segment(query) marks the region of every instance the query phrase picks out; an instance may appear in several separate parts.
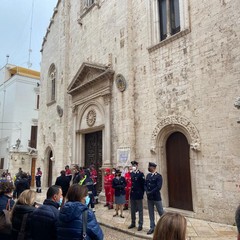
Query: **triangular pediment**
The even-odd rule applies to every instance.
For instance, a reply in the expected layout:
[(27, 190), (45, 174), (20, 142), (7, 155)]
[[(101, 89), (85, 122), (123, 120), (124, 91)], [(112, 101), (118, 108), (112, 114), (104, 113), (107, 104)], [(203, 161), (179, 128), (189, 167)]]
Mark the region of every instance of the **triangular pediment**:
[(67, 89), (69, 94), (73, 94), (82, 90), (86, 89), (94, 84), (96, 84), (105, 80), (108, 80), (109, 78), (113, 78), (114, 71), (109, 68), (108, 66), (84, 62), (81, 66), (70, 84)]

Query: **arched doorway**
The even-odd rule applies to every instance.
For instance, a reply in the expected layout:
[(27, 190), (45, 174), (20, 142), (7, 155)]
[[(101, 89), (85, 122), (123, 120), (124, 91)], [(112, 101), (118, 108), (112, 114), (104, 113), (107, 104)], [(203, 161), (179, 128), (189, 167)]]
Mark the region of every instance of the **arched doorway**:
[(191, 180), (190, 161), (189, 152), (190, 148), (186, 136), (180, 132), (173, 132), (168, 138), (166, 144), (167, 173), (168, 185), (169, 207), (192, 211), (193, 210), (192, 195)]
[(52, 151), (49, 152), (48, 163), (48, 182), (47, 180), (48, 184), (48, 186), (49, 188), (52, 184), (52, 162), (51, 157), (52, 159), (53, 155)]

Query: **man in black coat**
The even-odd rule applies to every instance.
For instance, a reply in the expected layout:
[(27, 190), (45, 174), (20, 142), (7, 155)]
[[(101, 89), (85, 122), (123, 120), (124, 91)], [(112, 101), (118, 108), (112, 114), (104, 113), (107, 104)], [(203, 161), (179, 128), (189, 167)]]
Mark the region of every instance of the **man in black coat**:
[(66, 195), (70, 185), (70, 179), (67, 175), (66, 177), (66, 173), (63, 169), (60, 173), (61, 175), (58, 177), (57, 178), (55, 184), (56, 185), (60, 186), (62, 189), (62, 194), (65, 199), (65, 197)]
[(20, 194), (25, 190), (30, 189), (30, 187), (28, 179), (27, 173), (23, 172), (15, 182), (16, 190), (17, 198), (19, 198)]
[(131, 162), (132, 166), (131, 178), (132, 184), (130, 192), (131, 215), (131, 225), (127, 228), (129, 229), (134, 228), (136, 225), (136, 211), (140, 212), (139, 213), (138, 231), (140, 231), (142, 230), (143, 220), (143, 201), (144, 189), (145, 179), (144, 174), (140, 171), (138, 169), (138, 162), (134, 161)]
[(148, 171), (151, 173), (148, 173), (146, 179), (145, 184), (145, 188), (147, 196), (148, 208), (150, 220), (150, 230), (146, 233), (148, 234), (152, 234), (154, 231), (155, 226), (154, 217), (154, 205), (155, 205), (160, 216), (162, 216), (164, 212), (163, 210), (162, 203), (161, 195), (160, 191), (162, 187), (162, 177), (156, 170), (157, 165), (155, 163), (149, 162)]
[(59, 210), (58, 210), (62, 202), (62, 190), (60, 186), (53, 185), (48, 189), (47, 194), (47, 198), (42, 205), (33, 212), (31, 222), (31, 231), (32, 239), (35, 240), (56, 240), (57, 238), (57, 225), (59, 214)]

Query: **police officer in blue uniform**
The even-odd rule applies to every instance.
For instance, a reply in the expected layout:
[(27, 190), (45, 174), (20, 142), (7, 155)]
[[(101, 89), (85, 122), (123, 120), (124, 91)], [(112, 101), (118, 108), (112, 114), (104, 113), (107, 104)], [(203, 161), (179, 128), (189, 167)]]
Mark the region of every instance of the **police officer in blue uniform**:
[(157, 165), (155, 163), (149, 162), (148, 171), (151, 173), (148, 173), (146, 179), (145, 184), (145, 188), (147, 196), (148, 207), (150, 222), (150, 230), (146, 233), (148, 234), (152, 234), (154, 231), (155, 226), (154, 217), (154, 205), (155, 205), (160, 216), (162, 216), (164, 212), (163, 210), (162, 203), (161, 195), (160, 191), (162, 187), (162, 177), (156, 170)]
[(144, 193), (145, 179), (144, 174), (140, 171), (138, 169), (138, 162), (134, 161), (132, 161), (131, 164), (132, 164), (132, 168), (131, 177), (132, 185), (130, 193), (131, 214), (131, 225), (127, 228), (130, 229), (136, 227), (136, 213), (138, 210), (139, 214), (138, 231), (140, 231), (142, 230), (143, 222), (143, 197)]

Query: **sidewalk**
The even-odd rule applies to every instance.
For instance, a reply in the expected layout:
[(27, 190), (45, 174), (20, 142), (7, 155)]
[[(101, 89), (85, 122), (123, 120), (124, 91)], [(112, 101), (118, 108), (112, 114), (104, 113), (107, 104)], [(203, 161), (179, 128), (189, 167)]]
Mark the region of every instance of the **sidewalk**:
[[(187, 234), (190, 240), (194, 239), (199, 240), (236, 240), (237, 232), (236, 227), (228, 225), (215, 223), (196, 219), (191, 218), (187, 218)], [(137, 228), (131, 229), (129, 231), (128, 227), (131, 222), (131, 218), (130, 211), (124, 211), (125, 218), (123, 219), (119, 217), (112, 217), (115, 212), (114, 210), (109, 210), (101, 204), (96, 204), (96, 216), (99, 223), (105, 226), (121, 231), (126, 232), (134, 236), (140, 237), (143, 239), (152, 239), (153, 235), (147, 235), (147, 231), (149, 230), (149, 222), (148, 211), (144, 208), (144, 221), (143, 230), (138, 233)], [(156, 217), (157, 213), (155, 211), (155, 218), (157, 224), (158, 217)], [(138, 213), (137, 216), (137, 220), (138, 222)]]
[[(187, 234), (190, 240), (236, 240), (237, 238), (237, 232), (236, 227), (229, 225), (216, 223), (197, 219), (187, 217)], [(131, 217), (129, 209), (123, 213), (125, 218), (113, 217), (115, 210), (109, 210), (103, 206), (105, 204), (100, 203), (95, 206), (96, 212), (95, 211), (96, 217), (99, 223), (105, 226), (119, 231), (127, 233), (130, 235), (142, 238), (143, 239), (152, 239), (153, 235), (147, 235), (147, 231), (149, 230), (149, 222), (148, 211), (144, 208), (144, 221), (143, 230), (138, 233), (137, 228), (127, 229), (131, 222)], [(46, 192), (44, 189), (42, 194), (37, 194), (37, 202), (42, 203), (45, 198)], [(158, 213), (155, 213), (156, 224), (158, 219)], [(138, 213), (137, 216), (137, 222), (138, 220)]]

